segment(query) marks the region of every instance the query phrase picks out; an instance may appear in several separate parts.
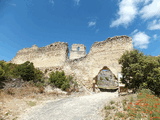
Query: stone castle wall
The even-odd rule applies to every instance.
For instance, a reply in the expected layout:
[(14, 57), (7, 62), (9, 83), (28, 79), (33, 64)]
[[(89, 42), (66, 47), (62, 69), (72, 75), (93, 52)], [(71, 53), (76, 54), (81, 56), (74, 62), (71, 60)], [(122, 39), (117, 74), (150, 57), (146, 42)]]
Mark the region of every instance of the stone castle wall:
[(93, 79), (98, 75), (99, 71), (105, 67), (108, 67), (117, 78), (118, 73), (122, 72), (121, 71), (121, 66), (118, 62), (119, 59), (126, 50), (132, 50), (133, 48), (132, 41), (130, 37), (124, 36), (116, 36), (118, 37), (109, 38), (106, 40), (101, 42), (97, 42), (93, 44), (90, 51), (88, 55), (82, 58), (73, 60), (70, 60), (65, 63), (64, 68), (65, 71), (70, 74), (74, 74), (74, 76), (76, 76), (80, 83), (90, 88), (92, 87)]
[(18, 51), (17, 55), (13, 58), (11, 62), (13, 63), (20, 64), (21, 64), (27, 61), (33, 62), (36, 67), (46, 67), (59, 66), (63, 66), (68, 57), (68, 44), (66, 43), (61, 42), (58, 42), (51, 44), (47, 46), (39, 48), (35, 45), (34, 45), (30, 48), (25, 48), (19, 51)]
[[(98, 74), (100, 70), (104, 68), (104, 67), (108, 67), (116, 77), (121, 71), (121, 67), (118, 62), (119, 59), (123, 53), (127, 50), (132, 50), (133, 48), (132, 41), (130, 37), (126, 36), (115, 36), (117, 37), (108, 38), (107, 40), (100, 42), (95, 42), (92, 46), (90, 51), (87, 55), (80, 58), (79, 59), (67, 59), (68, 55), (68, 47), (67, 43), (63, 43), (59, 42), (58, 43), (54, 43), (45, 47), (39, 48), (35, 46), (31, 48), (26, 48), (19, 51), (16, 56), (12, 61), (14, 63), (20, 64), (26, 61), (30, 61), (34, 63), (35, 66), (44, 70), (48, 68), (51, 70), (49, 71), (56, 70), (64, 70), (67, 75), (71, 75), (75, 77), (78, 83), (85, 86), (90, 89), (92, 88), (93, 81)], [(72, 58), (75, 56), (73, 54)]]

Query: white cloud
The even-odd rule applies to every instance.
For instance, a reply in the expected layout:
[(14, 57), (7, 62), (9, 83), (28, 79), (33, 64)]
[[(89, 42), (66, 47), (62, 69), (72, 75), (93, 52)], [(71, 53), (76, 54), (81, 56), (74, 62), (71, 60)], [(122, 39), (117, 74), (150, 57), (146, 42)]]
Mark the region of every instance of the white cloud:
[(81, 0), (74, 0), (75, 5), (79, 5), (80, 1)]
[(156, 40), (158, 36), (156, 35), (158, 34), (154, 34), (153, 36), (154, 40)]
[(140, 2), (144, 2), (144, 6), (145, 5), (152, 1), (153, 0), (143, 0)]
[(96, 21), (89, 21), (88, 23), (88, 27), (91, 27), (96, 25)]
[(119, 4), (118, 18), (111, 23), (110, 27), (115, 27), (121, 25), (128, 26), (128, 24), (132, 22), (136, 16), (137, 14), (137, 9), (136, 5), (138, 1), (136, 0), (122, 0)]
[(49, 0), (49, 4), (50, 2), (54, 7), (54, 0)]
[(140, 10), (140, 14), (143, 19), (149, 19), (155, 17), (160, 17), (160, 0), (151, 0), (153, 1), (149, 4), (145, 6)]
[[(117, 17), (118, 15), (117, 19), (116, 19), (111, 23), (110, 27), (116, 27), (120, 25), (122, 25), (126, 27), (132, 22), (133, 22), (136, 17), (138, 16), (143, 19), (147, 20), (151, 19), (155, 19), (160, 18), (160, 0), (120, 0), (119, 5), (118, 3), (119, 7), (119, 11), (117, 13)], [(160, 28), (157, 25), (157, 23), (155, 29), (156, 27)], [(153, 31), (154, 29), (154, 28), (152, 29)]]
[(158, 20), (153, 20), (153, 21), (149, 23), (148, 28), (150, 30), (160, 30), (160, 19)]
[(148, 46), (150, 37), (144, 32), (137, 31), (137, 32), (133, 34), (132, 39), (133, 37), (133, 43), (135, 47), (137, 47), (141, 49), (146, 49)]

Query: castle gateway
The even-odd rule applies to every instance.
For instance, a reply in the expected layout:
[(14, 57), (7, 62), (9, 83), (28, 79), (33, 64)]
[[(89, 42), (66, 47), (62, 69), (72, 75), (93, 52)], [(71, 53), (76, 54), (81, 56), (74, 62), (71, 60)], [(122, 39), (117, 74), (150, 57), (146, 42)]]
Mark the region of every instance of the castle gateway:
[[(89, 89), (92, 89), (94, 80), (96, 82), (102, 80), (103, 83), (104, 78), (109, 81), (108, 83), (108, 87), (115, 86), (114, 82), (118, 76), (118, 73), (122, 72), (121, 71), (121, 65), (119, 65), (118, 60), (127, 49), (129, 51), (133, 49), (132, 40), (130, 37), (126, 36), (115, 36), (117, 37), (108, 38), (107, 40), (99, 42), (95, 42), (92, 46), (90, 51), (87, 55), (86, 52), (86, 47), (82, 44), (73, 44), (71, 49), (70, 52), (70, 56), (68, 56), (69, 52), (68, 44), (63, 42), (57, 42), (44, 47), (39, 48), (35, 45), (34, 45), (30, 48), (25, 48), (19, 51), (18, 51), (17, 55), (13, 58), (11, 62), (14, 63), (19, 64), (23, 63), (27, 61), (33, 62), (35, 66), (43, 71), (48, 70), (52, 71), (59, 70), (64, 70), (67, 75), (72, 75), (76, 79), (78, 83), (84, 86)], [(104, 76), (105, 74), (110, 76), (106, 77)], [(104, 86), (101, 83), (100, 84), (100, 86)], [(105, 71), (107, 72), (109, 73), (105, 73)]]

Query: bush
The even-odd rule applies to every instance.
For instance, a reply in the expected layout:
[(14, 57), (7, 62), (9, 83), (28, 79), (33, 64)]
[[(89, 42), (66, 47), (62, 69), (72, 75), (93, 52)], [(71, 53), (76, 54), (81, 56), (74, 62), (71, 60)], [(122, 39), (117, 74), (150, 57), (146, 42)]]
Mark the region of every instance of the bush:
[(43, 72), (38, 69), (34, 69), (34, 80), (32, 81), (36, 82), (40, 82), (43, 83), (45, 81), (42, 79), (44, 75)]
[(57, 87), (63, 90), (66, 90), (70, 88), (70, 84), (72, 81), (73, 77), (69, 76), (67, 77), (64, 72), (64, 71), (59, 72), (61, 71), (55, 71), (57, 72), (52, 72), (50, 75), (49, 82), (50, 80), (50, 83), (56, 87)]
[(33, 64), (33, 63), (28, 61), (22, 64), (17, 65), (19, 64), (8, 63), (4, 61), (0, 61), (0, 88), (3, 88), (4, 86), (5, 79), (7, 81), (14, 79), (23, 79), (25, 81), (34, 81), (32, 82), (36, 85), (40, 85), (42, 86), (44, 82), (43, 77), (44, 76), (42, 72), (38, 69), (35, 68)]
[(4, 78), (4, 71), (0, 66), (0, 80), (3, 80)]
[(20, 65), (18, 65), (16, 70), (15, 70), (18, 76), (19, 75), (23, 80), (27, 81), (31, 81), (32, 79), (34, 83), (41, 82), (42, 82), (43, 73), (38, 69), (35, 68), (32, 62), (27, 61), (27, 62), (24, 63)]
[(32, 63), (28, 61), (24, 63), (20, 65), (19, 65), (17, 69), (18, 69), (18, 73), (22, 79), (27, 81), (34, 80), (35, 76), (35, 72), (34, 69), (35, 69), (33, 65), (33, 63)]
[(4, 71), (0, 66), (0, 88), (3, 88), (4, 83), (3, 85), (4, 77)]

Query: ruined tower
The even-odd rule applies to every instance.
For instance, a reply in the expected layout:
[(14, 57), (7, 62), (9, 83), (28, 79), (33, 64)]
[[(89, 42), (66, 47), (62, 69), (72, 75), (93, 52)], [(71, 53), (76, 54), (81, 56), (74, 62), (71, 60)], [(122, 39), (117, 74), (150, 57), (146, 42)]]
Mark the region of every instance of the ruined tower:
[(85, 56), (86, 54), (86, 47), (82, 44), (73, 44), (70, 51), (70, 59), (77, 59)]

